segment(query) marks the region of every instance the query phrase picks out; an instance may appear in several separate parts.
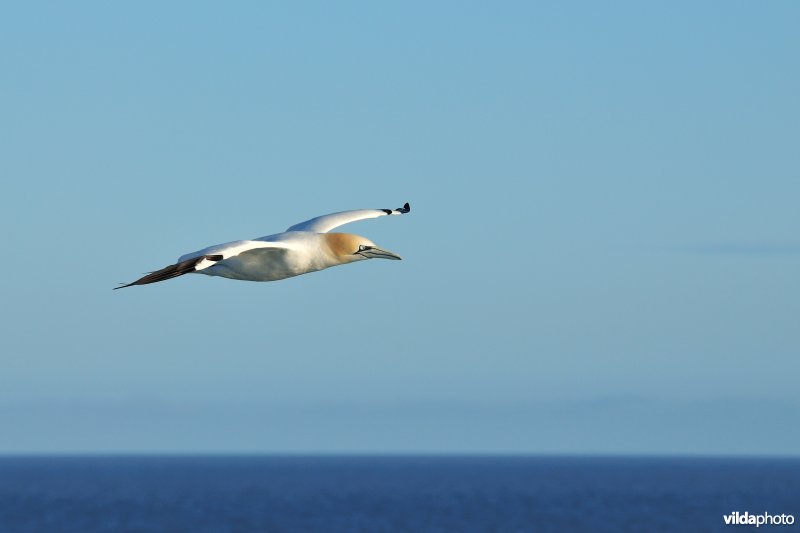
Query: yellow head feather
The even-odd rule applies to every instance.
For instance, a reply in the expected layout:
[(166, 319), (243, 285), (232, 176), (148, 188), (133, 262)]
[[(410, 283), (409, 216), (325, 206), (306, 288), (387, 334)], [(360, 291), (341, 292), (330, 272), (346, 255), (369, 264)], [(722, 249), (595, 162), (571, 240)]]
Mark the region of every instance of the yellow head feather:
[[(359, 249), (360, 244), (369, 246), (374, 245), (370, 240), (354, 234), (340, 233), (329, 233), (325, 235), (325, 240), (332, 253), (339, 258), (343, 258), (353, 256)], [(360, 256), (354, 256), (354, 260)]]

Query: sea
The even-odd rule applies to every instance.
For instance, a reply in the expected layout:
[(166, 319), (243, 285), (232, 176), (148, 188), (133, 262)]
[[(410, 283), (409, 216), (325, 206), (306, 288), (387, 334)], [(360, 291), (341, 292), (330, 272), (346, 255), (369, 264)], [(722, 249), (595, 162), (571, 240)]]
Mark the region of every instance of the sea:
[[(726, 525), (723, 517), (734, 513), (792, 515), (800, 521), (800, 459), (665, 457), (475, 456), (8, 456), (0, 457), (0, 533), (46, 532), (453, 532), (642, 532), (745, 531), (756, 526)], [(800, 531), (800, 524), (788, 525), (762, 525), (758, 530)]]

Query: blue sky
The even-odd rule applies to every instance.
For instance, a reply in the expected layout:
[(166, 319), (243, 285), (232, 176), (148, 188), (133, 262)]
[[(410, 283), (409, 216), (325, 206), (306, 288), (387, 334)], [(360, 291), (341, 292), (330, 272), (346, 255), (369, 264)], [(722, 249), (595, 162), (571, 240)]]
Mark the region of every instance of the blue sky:
[[(800, 386), (799, 178), (800, 90), (800, 6), (793, 2), (547, 3), (211, 3), (67, 4), (29, 2), (0, 8), (0, 191), (6, 255), (1, 271), (0, 452), (449, 452), (789, 454), (800, 447)], [(403, 262), (371, 261), (275, 283), (257, 284), (194, 276), (113, 292), (111, 288), (210, 244), (271, 234), (312, 216), (351, 208), (396, 207), (409, 200), (411, 215), (366, 221), (348, 228), (405, 257)]]

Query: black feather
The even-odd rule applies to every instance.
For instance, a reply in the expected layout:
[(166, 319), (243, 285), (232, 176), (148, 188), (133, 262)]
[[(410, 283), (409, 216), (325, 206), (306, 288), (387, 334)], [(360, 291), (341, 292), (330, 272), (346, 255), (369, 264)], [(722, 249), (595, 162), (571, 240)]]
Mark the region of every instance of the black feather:
[(154, 283), (181, 276), (195, 271), (196, 264), (205, 259), (212, 261), (219, 261), (223, 259), (223, 255), (212, 255), (210, 256), (202, 256), (194, 258), (174, 264), (153, 272), (133, 282), (119, 286), (114, 288), (114, 290), (129, 287), (135, 285), (141, 285)]

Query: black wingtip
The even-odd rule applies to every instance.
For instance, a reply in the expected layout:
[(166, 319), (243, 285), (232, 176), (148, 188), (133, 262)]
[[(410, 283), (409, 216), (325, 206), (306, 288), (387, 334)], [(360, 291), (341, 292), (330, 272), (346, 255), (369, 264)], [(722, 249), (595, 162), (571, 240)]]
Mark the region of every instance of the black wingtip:
[(144, 285), (162, 281), (184, 275), (195, 271), (195, 266), (204, 259), (208, 259), (212, 261), (218, 261), (222, 259), (223, 255), (212, 255), (208, 256), (202, 256), (196, 257), (171, 265), (157, 271), (152, 272), (137, 280), (128, 284), (123, 284), (119, 287), (114, 288), (114, 290), (135, 285)]

